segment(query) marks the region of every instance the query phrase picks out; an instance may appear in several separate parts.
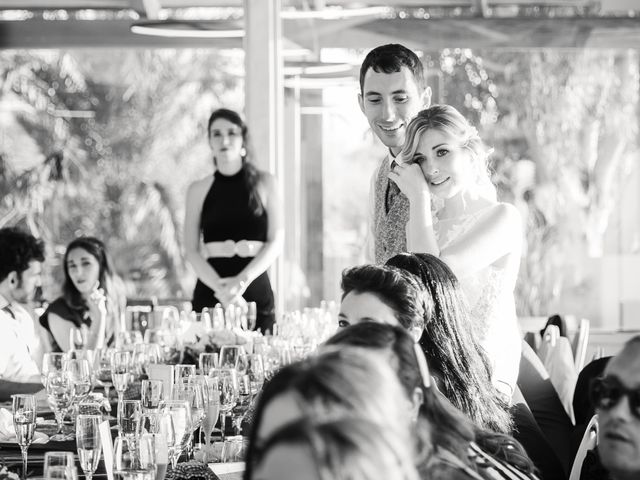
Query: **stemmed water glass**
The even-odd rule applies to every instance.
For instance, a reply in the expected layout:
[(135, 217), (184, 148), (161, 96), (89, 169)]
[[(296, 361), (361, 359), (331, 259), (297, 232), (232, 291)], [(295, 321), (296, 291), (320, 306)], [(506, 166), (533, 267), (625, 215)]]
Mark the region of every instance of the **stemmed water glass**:
[(127, 351), (117, 351), (113, 352), (111, 370), (113, 384), (118, 394), (118, 403), (122, 403), (123, 399), (124, 393), (129, 383), (131, 375), (130, 371), (131, 353)]
[(119, 436), (115, 439), (114, 446), (114, 473), (120, 478), (126, 479), (147, 480), (155, 480), (156, 467), (155, 450), (151, 439), (149, 435), (141, 435), (134, 441), (128, 441), (126, 438)]
[(87, 337), (88, 331), (85, 325), (84, 328), (71, 328), (69, 332), (69, 351), (79, 350), (83, 350), (87, 344)]
[(36, 419), (37, 412), (36, 407), (36, 403), (34, 395), (19, 394), (12, 396), (13, 418), (13, 422), (18, 444), (21, 450), (23, 466), (22, 476), (23, 480), (27, 478), (27, 453), (29, 445), (32, 443), (35, 431)]
[(187, 453), (189, 458), (191, 455), (191, 439), (195, 431), (201, 426), (206, 414), (205, 409), (205, 404), (203, 390), (201, 384), (195, 383), (184, 383), (174, 385), (174, 389), (172, 395), (172, 400), (183, 400), (189, 403), (191, 415), (190, 434), (189, 441), (187, 445), (188, 452)]
[(54, 352), (48, 352), (43, 355), (42, 367), (41, 371), (42, 383), (46, 388), (46, 383), (49, 373), (56, 372), (61, 372), (64, 368), (69, 357), (68, 353)]
[(81, 414), (76, 417), (76, 439), (77, 449), (80, 465), (87, 479), (91, 480), (100, 460), (101, 448), (101, 439), (99, 431), (99, 425), (102, 419), (101, 415), (85, 415)]
[(49, 372), (45, 385), (49, 404), (54, 412), (54, 415), (58, 426), (56, 434), (51, 437), (51, 440), (58, 441), (63, 441), (74, 437), (63, 434), (63, 422), (64, 416), (67, 410), (72, 404), (74, 388), (72, 383), (66, 371), (62, 370), (63, 371)]
[(255, 330), (257, 321), (257, 307), (256, 302), (247, 302), (247, 317), (248, 329), (251, 331)]
[(163, 389), (164, 383), (160, 380), (142, 380), (141, 385), (141, 398), (142, 408), (145, 413), (157, 413), (161, 401), (163, 396)]
[(224, 443), (226, 423), (226, 415), (231, 412), (238, 400), (238, 383), (236, 370), (229, 368), (212, 369), (210, 376), (215, 384), (219, 393), (220, 428), (222, 440)]
[(127, 438), (133, 438), (139, 431), (140, 420), (142, 413), (141, 402), (138, 400), (124, 400), (119, 403), (117, 417), (117, 422), (120, 434), (121, 435)]
[(191, 435), (191, 423), (192, 419), (190, 406), (189, 402), (182, 400), (163, 400), (160, 408), (162, 412), (168, 414), (171, 418), (173, 424), (174, 434), (173, 446), (169, 445), (169, 453), (173, 469), (174, 469), (182, 452), (186, 447)]

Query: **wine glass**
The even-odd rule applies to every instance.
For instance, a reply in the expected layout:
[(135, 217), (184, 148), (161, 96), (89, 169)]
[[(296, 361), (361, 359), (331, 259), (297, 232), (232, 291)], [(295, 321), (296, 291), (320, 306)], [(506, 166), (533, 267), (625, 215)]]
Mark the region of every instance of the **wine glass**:
[(73, 388), (73, 402), (78, 403), (86, 398), (91, 393), (92, 385), (91, 370), (88, 360), (84, 359), (69, 359), (67, 363), (66, 371)]
[(215, 384), (220, 394), (219, 398), (220, 424), (221, 435), (223, 442), (225, 437), (226, 419), (226, 415), (232, 411), (238, 400), (238, 386), (237, 373), (235, 369), (225, 368), (212, 369), (210, 376)]
[(220, 368), (236, 368), (238, 361), (238, 357), (246, 353), (243, 347), (239, 345), (226, 345), (221, 347), (220, 352), (219, 364)]
[(169, 453), (173, 469), (175, 467), (182, 452), (186, 447), (191, 435), (191, 421), (192, 419), (189, 402), (182, 400), (164, 400), (161, 404), (161, 411), (169, 415), (172, 421), (174, 432), (174, 437), (173, 446), (169, 446)]
[(46, 390), (49, 404), (53, 411), (57, 424), (57, 433), (51, 437), (51, 440), (58, 441), (68, 440), (70, 437), (63, 434), (63, 421), (65, 413), (72, 403), (73, 397), (73, 385), (66, 371), (49, 372), (46, 382)]
[(263, 385), (265, 378), (264, 364), (262, 355), (258, 354), (251, 354), (246, 356), (246, 374), (249, 378), (251, 391), (252, 396), (259, 393)]
[(18, 444), (21, 450), (23, 466), (22, 475), (23, 480), (27, 478), (27, 453), (29, 445), (32, 443), (35, 431), (36, 419), (37, 414), (35, 396), (33, 395), (22, 394), (12, 395), (13, 422)]
[(205, 409), (205, 405), (202, 387), (200, 384), (194, 383), (187, 384), (175, 384), (172, 397), (173, 400), (184, 400), (189, 402), (191, 414), (191, 424), (190, 437), (187, 446), (187, 453), (189, 459), (192, 453), (192, 443), (191, 439), (195, 431), (201, 426), (206, 414)]
[(218, 367), (218, 353), (201, 353), (199, 356), (199, 364), (200, 372), (204, 375), (208, 375), (211, 369)]
[(42, 383), (46, 388), (46, 383), (49, 372), (59, 372), (63, 370), (67, 360), (68, 360), (68, 354), (59, 352), (48, 352), (43, 355), (42, 367), (41, 372)]
[(146, 413), (150, 412), (157, 413), (163, 394), (163, 389), (164, 383), (160, 380), (142, 380), (141, 385), (141, 402), (143, 411)]
[(112, 360), (111, 371), (113, 384), (118, 394), (118, 401), (120, 404), (123, 400), (124, 393), (129, 383), (131, 374), (130, 371), (131, 353), (127, 351), (115, 351), (112, 356)]
[(179, 364), (174, 366), (174, 384), (181, 384), (182, 380), (196, 375), (196, 366), (194, 365)]
[(112, 358), (114, 350), (109, 348), (102, 348), (96, 350), (94, 357), (94, 373), (98, 384), (104, 387), (105, 396), (108, 401), (109, 398), (109, 389), (113, 386), (112, 379)]
[(101, 415), (85, 415), (81, 414), (76, 417), (76, 440), (78, 456), (80, 465), (87, 479), (91, 480), (100, 460), (101, 450), (101, 439), (99, 431), (99, 425), (102, 419)]
[(139, 430), (140, 418), (142, 414), (141, 402), (138, 400), (123, 400), (118, 404), (117, 422), (120, 434), (128, 438), (135, 436)]
[(71, 480), (74, 478), (73, 471), (75, 467), (73, 452), (51, 451), (45, 453), (43, 471), (43, 476), (48, 479), (53, 478)]
[(141, 435), (134, 441), (128, 441), (125, 437), (119, 436), (115, 439), (114, 448), (113, 470), (116, 475), (124, 479), (147, 480), (154, 480), (156, 471), (155, 462), (155, 450), (149, 435)]

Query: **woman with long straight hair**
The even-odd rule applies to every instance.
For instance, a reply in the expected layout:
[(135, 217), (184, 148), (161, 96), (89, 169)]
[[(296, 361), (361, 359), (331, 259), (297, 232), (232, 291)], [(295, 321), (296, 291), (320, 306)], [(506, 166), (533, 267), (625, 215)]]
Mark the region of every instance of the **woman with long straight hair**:
[[(191, 184), (187, 194), (184, 228), (184, 240), (187, 259), (194, 269), (198, 277), (192, 301), (194, 311), (214, 307), (218, 302), (225, 306), (255, 301), (257, 307), (257, 327), (264, 332), (273, 328), (275, 309), (274, 296), (267, 271), (279, 254), (282, 246), (283, 230), (281, 226), (282, 208), (279, 197), (276, 179), (267, 172), (257, 169), (253, 162), (252, 153), (247, 125), (237, 112), (221, 108), (212, 113), (208, 122), (208, 137), (213, 156), (214, 173)], [(201, 238), (204, 244), (201, 249)]]
[(93, 237), (79, 237), (72, 241), (67, 247), (63, 260), (64, 280), (62, 296), (52, 302), (40, 318), (40, 323), (51, 335), (52, 351), (67, 351), (71, 349), (70, 332), (74, 329), (79, 329), (84, 348), (92, 349), (104, 347), (118, 331), (124, 328), (122, 324), (126, 302), (123, 283), (113, 268), (111, 260), (102, 241)]

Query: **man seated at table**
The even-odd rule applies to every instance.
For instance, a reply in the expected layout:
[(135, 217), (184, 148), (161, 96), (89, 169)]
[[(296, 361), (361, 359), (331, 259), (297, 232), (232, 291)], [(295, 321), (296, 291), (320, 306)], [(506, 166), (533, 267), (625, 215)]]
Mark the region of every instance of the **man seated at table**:
[(31, 355), (31, 349), (38, 344), (38, 338), (35, 333), (33, 320), (27, 311), (18, 303), (27, 303), (33, 298), (36, 288), (40, 284), (41, 264), (44, 260), (44, 244), (31, 235), (14, 228), (1, 228), (0, 233), (0, 401), (9, 399), (12, 394), (37, 392), (43, 388), (40, 379), (40, 369)]
[(603, 378), (595, 380), (592, 386), (591, 396), (598, 415), (599, 431), (598, 454), (603, 465), (614, 480), (640, 479), (640, 336), (636, 336), (626, 343), (622, 351), (608, 363)]

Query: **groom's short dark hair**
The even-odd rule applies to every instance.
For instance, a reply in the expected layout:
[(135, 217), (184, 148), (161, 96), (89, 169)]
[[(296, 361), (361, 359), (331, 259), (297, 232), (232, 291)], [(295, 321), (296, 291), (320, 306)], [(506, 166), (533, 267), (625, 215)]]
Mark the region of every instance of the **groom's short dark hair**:
[(406, 67), (410, 70), (416, 81), (416, 83), (421, 90), (425, 88), (424, 71), (422, 63), (415, 52), (400, 44), (386, 44), (375, 48), (368, 53), (361, 66), (359, 79), (362, 94), (364, 94), (364, 81), (367, 70), (372, 69), (376, 72), (391, 73), (399, 72), (402, 67)]

